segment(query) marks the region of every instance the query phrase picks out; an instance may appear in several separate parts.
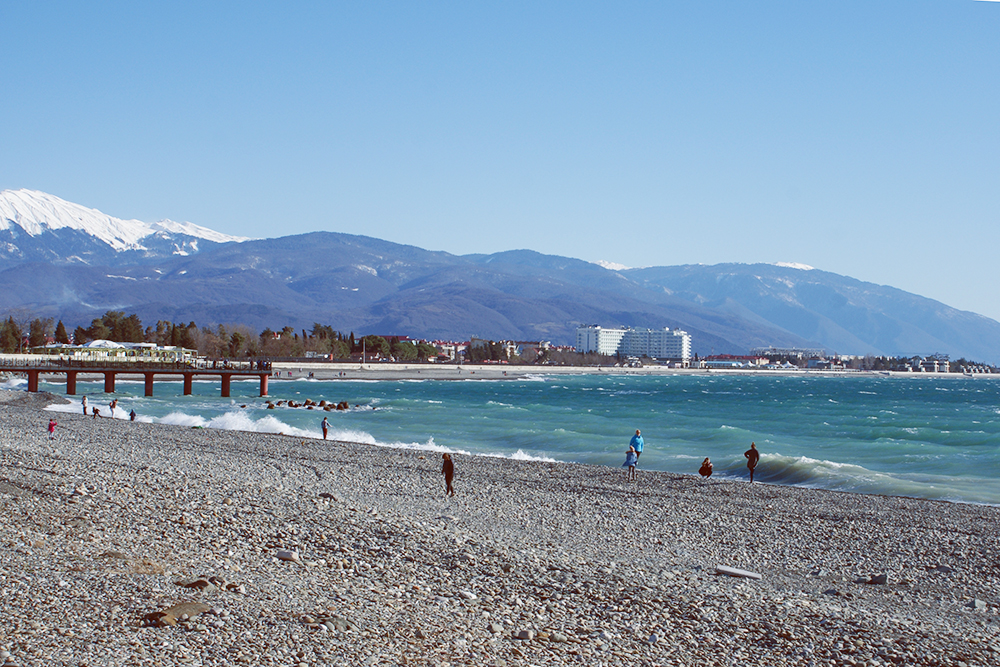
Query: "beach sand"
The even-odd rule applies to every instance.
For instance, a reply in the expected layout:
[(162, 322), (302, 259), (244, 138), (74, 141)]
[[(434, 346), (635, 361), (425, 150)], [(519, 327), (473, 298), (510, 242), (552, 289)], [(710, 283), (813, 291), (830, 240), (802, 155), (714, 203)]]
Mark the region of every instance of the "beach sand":
[[(762, 485), (640, 470), (638, 483), (627, 483), (621, 468), (455, 456), (457, 497), (445, 498), (440, 455), (346, 443), (59, 415), (54, 441), (46, 433), (53, 395), (0, 391), (0, 652), (7, 665), (870, 665), (988, 665), (1000, 663), (998, 508)], [(760, 580), (717, 575), (718, 564), (760, 573)]]

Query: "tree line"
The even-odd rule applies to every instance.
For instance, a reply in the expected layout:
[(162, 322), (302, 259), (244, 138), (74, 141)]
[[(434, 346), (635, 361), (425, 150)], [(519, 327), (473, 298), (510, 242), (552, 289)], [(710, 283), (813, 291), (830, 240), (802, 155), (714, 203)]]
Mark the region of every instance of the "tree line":
[[(161, 346), (174, 346), (197, 350), (200, 355), (216, 358), (255, 358), (302, 357), (311, 352), (337, 359), (346, 359), (363, 351), (368, 359), (394, 359), (400, 361), (426, 360), (437, 355), (438, 351), (434, 346), (423, 342), (415, 343), (397, 337), (367, 336), (356, 338), (353, 332), (345, 334), (328, 325), (314, 323), (310, 331), (286, 326), (276, 331), (266, 327), (260, 334), (243, 324), (207, 326), (200, 327), (193, 321), (186, 324), (160, 320), (146, 328), (136, 314), (127, 315), (122, 311), (107, 311), (103, 316), (93, 319), (89, 327), (77, 326), (73, 331), (72, 342), (79, 345), (96, 340), (106, 340), (125, 343), (151, 343)], [(51, 340), (61, 344), (69, 344), (71, 339), (63, 322), (55, 323), (54, 318), (29, 318), (22, 312), (9, 315), (0, 325), (0, 353), (20, 353), (44, 345)]]

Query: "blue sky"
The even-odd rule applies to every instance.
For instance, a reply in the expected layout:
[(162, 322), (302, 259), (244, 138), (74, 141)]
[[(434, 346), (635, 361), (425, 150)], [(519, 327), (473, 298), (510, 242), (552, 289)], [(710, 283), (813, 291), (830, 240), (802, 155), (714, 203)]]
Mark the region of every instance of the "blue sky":
[(733, 262), (797, 262), (928, 296), (1000, 320), (995, 253), (1000, 246), (1000, 3), (969, 0), (887, 2), (343, 3), (125, 3), (31, 2), (1, 1), (0, 188), (38, 189), (119, 217), (189, 221), (227, 233), (267, 237), (321, 230), (356, 233), (458, 254), (527, 248), (547, 253), (635, 266)]

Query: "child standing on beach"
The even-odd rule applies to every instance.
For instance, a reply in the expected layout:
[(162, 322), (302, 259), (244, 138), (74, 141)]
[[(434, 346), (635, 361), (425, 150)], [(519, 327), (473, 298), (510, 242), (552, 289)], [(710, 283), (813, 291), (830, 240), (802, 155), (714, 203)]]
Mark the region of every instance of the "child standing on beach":
[(626, 460), (622, 467), (628, 467), (628, 476), (627, 481), (636, 481), (636, 469), (638, 457), (637, 453), (634, 447), (630, 446), (626, 456)]
[(54, 439), (55, 429), (58, 423), (54, 419), (50, 419), (48, 426), (49, 439)]
[(454, 465), (449, 453), (443, 453), (443, 464), (442, 471), (444, 475), (446, 483), (446, 496), (450, 495), (454, 497), (455, 493), (452, 485), (454, 474)]

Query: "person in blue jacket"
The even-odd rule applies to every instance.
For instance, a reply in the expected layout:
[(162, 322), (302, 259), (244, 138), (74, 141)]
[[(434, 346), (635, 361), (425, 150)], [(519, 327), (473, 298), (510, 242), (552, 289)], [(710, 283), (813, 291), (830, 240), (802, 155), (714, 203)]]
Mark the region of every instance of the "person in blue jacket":
[(627, 451), (626, 459), (622, 467), (628, 467), (628, 474), (627, 481), (636, 481), (636, 468), (638, 457), (638, 455), (634, 448), (630, 446), (628, 453)]
[(638, 428), (635, 433), (630, 442), (630, 447), (635, 450), (637, 459), (642, 453), (644, 444), (643, 439), (641, 435), (641, 432)]

